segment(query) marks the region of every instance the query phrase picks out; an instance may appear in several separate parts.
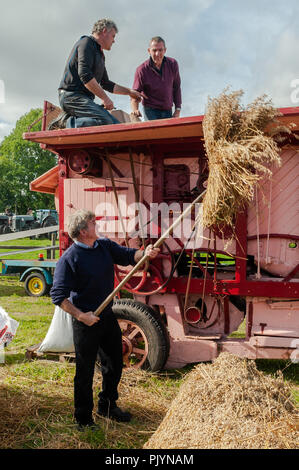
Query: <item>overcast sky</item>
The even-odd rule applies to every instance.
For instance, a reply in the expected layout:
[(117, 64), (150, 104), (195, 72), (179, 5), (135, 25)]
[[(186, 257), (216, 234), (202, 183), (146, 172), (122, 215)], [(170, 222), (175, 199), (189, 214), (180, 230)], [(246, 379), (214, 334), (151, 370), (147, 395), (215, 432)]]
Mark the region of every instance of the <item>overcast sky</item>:
[[(109, 76), (116, 83), (131, 87), (136, 67), (147, 58), (147, 46), (150, 38), (160, 34), (166, 41), (167, 55), (178, 60), (181, 72), (183, 101), (182, 116), (203, 115), (208, 96), (215, 97), (227, 86), (245, 91), (244, 104), (265, 93), (272, 98), (274, 105), (281, 107), (297, 106), (290, 94), (297, 89), (291, 87), (292, 80), (299, 79), (298, 55), (299, 35), (299, 0), (261, 0), (39, 0), (0, 0), (0, 140), (10, 132), (18, 118), (33, 108), (42, 107), (44, 98), (58, 105), (57, 90), (68, 55), (73, 45), (81, 35), (90, 34), (94, 22), (103, 17), (112, 18), (120, 29), (111, 51), (106, 51), (106, 64)], [(114, 95), (113, 100), (116, 107), (129, 112), (129, 98)]]

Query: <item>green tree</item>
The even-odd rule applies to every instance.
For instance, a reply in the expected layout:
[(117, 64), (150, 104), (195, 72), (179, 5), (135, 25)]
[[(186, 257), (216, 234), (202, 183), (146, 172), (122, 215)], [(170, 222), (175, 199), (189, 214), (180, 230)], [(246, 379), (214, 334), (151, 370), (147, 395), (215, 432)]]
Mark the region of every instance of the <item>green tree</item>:
[(27, 209), (30, 207), (34, 209), (42, 208), (46, 209), (55, 208), (54, 203), (54, 196), (30, 191), (29, 184), (35, 179), (56, 165), (56, 157), (53, 153), (41, 149), (38, 143), (26, 141), (22, 137), (24, 132), (28, 132), (28, 128), (33, 124), (30, 131), (35, 132), (41, 130), (41, 121), (38, 121), (42, 114), (42, 109), (32, 109), (17, 121), (15, 129), (4, 139), (0, 145), (0, 212), (4, 211), (6, 206), (10, 206), (14, 212), (16, 209), (19, 214), (26, 214)]

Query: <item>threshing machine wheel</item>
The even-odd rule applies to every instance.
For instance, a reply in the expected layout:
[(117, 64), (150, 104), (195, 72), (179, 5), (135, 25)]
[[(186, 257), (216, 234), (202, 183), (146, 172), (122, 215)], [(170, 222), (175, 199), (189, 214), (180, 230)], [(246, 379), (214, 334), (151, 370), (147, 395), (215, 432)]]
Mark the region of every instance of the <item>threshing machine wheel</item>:
[[(129, 299), (118, 299), (114, 301), (113, 310), (118, 320), (122, 332), (123, 354), (124, 368), (140, 368), (152, 371), (157, 371), (162, 369), (168, 357), (169, 351), (169, 341), (167, 332), (164, 324), (159, 314), (155, 312), (152, 308), (140, 302)], [(100, 360), (98, 356), (98, 365), (100, 364)]]
[(38, 272), (34, 272), (30, 274), (29, 274), (26, 279), (24, 285), (24, 287), (28, 295), (34, 297), (40, 297), (47, 294), (49, 290), (49, 287), (43, 274)]
[[(173, 254), (165, 242), (161, 248), (161, 253), (152, 261), (148, 261), (144, 266), (142, 270), (138, 272), (125, 284), (124, 288), (131, 293), (135, 294), (148, 296), (163, 291), (173, 274), (174, 258)], [(115, 266), (115, 276), (118, 283), (122, 281), (132, 268), (126, 268), (122, 266)], [(164, 263), (168, 263), (168, 273), (164, 276), (163, 267)]]

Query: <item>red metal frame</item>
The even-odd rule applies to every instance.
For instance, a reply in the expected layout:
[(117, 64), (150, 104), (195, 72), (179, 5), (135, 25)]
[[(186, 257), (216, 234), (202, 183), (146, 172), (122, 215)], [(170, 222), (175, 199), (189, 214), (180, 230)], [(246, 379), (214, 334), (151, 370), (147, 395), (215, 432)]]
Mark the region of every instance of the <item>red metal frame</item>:
[[(239, 296), (292, 298), (299, 299), (299, 283), (295, 282), (290, 282), (291, 277), (297, 272), (298, 266), (284, 279), (272, 281), (270, 280), (247, 280), (247, 241), (256, 238), (256, 236), (247, 238), (247, 212), (245, 211), (238, 215), (235, 228), (236, 250), (235, 257), (236, 261), (234, 278), (222, 280), (220, 279), (211, 279), (211, 276), (207, 276), (205, 280), (201, 279), (191, 279), (189, 290), (189, 294), (201, 294), (204, 290), (206, 294), (222, 295), (227, 296), (232, 295)], [(162, 148), (156, 144), (152, 147), (153, 179), (153, 202), (159, 203), (163, 201), (164, 175), (164, 170), (163, 159), (172, 157), (171, 149), (164, 142)], [(64, 223), (63, 205), (64, 203), (63, 184), (64, 180), (67, 176), (67, 167), (65, 159), (61, 158), (59, 168), (59, 182), (60, 216), (60, 224)], [(187, 277), (181, 277), (170, 280), (163, 292), (182, 294), (186, 293), (187, 281)], [(62, 237), (61, 250), (64, 251), (70, 242), (66, 233), (62, 232)], [(299, 239), (299, 236), (272, 234), (269, 237), (276, 237), (294, 239)], [(261, 234), (259, 238), (265, 238), (269, 235)], [(159, 224), (158, 230), (161, 235), (161, 224)]]
[[(247, 219), (246, 212), (238, 216), (236, 227), (236, 269), (234, 275), (234, 279), (216, 280), (207, 278), (206, 280), (200, 279), (191, 279), (189, 290), (190, 294), (195, 294), (202, 293), (204, 288), (206, 294), (229, 295), (257, 297), (274, 297), (299, 299), (299, 282), (290, 282), (290, 280), (298, 271), (299, 265), (296, 266), (287, 277), (280, 280), (248, 280), (246, 272), (247, 262), (247, 242), (246, 231), (241, 227), (246, 227)], [(187, 278), (173, 278), (169, 283), (167, 287), (167, 292), (182, 294), (186, 291), (187, 282)], [(295, 239), (291, 235), (290, 239)], [(203, 251), (207, 251), (205, 248)], [(219, 251), (218, 253), (224, 253)]]
[[(59, 218), (60, 226), (64, 228), (64, 180), (68, 177), (67, 154), (76, 149), (102, 149), (106, 148), (118, 150), (132, 147), (136, 151), (141, 151), (145, 149), (151, 153), (153, 166), (153, 202), (163, 202), (164, 173), (163, 159), (181, 157), (180, 148), (182, 148), (185, 156), (193, 156), (204, 157), (202, 123), (204, 116), (194, 116), (185, 118), (161, 120), (148, 122), (86, 128), (36, 132), (24, 134), (24, 138), (33, 141), (40, 142), (43, 147), (58, 154), (59, 174)], [(247, 237), (247, 214), (244, 212), (238, 215), (235, 231), (236, 247), (236, 267), (233, 279), (220, 280), (216, 277), (203, 279), (191, 279), (189, 292), (198, 294), (205, 290), (205, 294), (229, 295), (261, 297), (299, 298), (299, 283), (291, 280), (298, 271), (299, 267), (295, 267), (283, 280), (253, 280), (247, 279), (247, 241), (257, 237)], [(298, 133), (299, 125), (299, 108), (281, 108), (280, 124), (296, 123)], [(187, 277), (171, 279), (166, 288), (167, 293), (185, 294), (187, 283)], [(60, 254), (71, 244), (67, 233), (60, 229)], [(299, 236), (270, 234), (271, 237), (299, 239)], [(261, 234), (260, 239), (270, 236)], [(48, 109), (45, 103), (44, 115)], [(45, 127), (45, 115), (42, 126)]]
[(64, 227), (64, 182), (68, 175), (68, 168), (66, 158), (59, 156), (58, 161), (59, 169), (58, 167), (59, 175), (59, 189), (58, 187), (59, 195), (59, 223), (60, 229), (59, 233), (60, 247), (60, 257), (65, 250), (69, 247), (70, 243), (70, 239), (68, 235), (61, 227)]
[[(201, 294), (204, 289), (204, 294), (230, 295), (259, 297), (263, 296), (268, 297), (275, 297), (299, 299), (299, 282), (290, 282), (289, 276), (293, 275), (297, 272), (298, 267), (293, 270), (286, 279), (276, 280), (247, 280), (247, 241), (256, 237), (247, 237), (247, 211), (245, 210), (237, 216), (235, 230), (236, 250), (235, 257), (236, 261), (234, 278), (228, 280), (214, 279), (191, 279), (189, 290), (189, 294)], [(163, 168), (163, 159), (171, 155), (165, 156), (165, 151), (159, 150), (153, 153), (153, 164), (155, 171), (153, 174), (153, 184), (154, 188), (153, 197), (153, 202), (159, 202), (163, 201), (163, 190), (164, 184), (163, 177), (164, 173)], [(181, 278), (173, 278), (168, 284), (165, 291), (169, 293), (185, 294), (187, 285), (187, 277)], [(299, 239), (299, 237), (290, 235), (280, 235), (281, 238)], [(260, 238), (264, 238), (269, 235), (260, 235)], [(279, 236), (278, 234), (274, 234), (274, 237)]]

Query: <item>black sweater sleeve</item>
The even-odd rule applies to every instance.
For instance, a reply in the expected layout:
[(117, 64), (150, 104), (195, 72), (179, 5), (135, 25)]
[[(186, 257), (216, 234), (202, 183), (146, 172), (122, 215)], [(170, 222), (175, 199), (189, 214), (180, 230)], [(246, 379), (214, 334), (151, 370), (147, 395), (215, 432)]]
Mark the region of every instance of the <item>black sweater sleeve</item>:
[(112, 82), (108, 77), (107, 71), (105, 67), (102, 79), (100, 85), (101, 83), (102, 88), (107, 91), (111, 93), (113, 93), (115, 84), (115, 82)]
[[(78, 74), (81, 81), (85, 84), (94, 78), (98, 79), (97, 78), (97, 73), (95, 73), (95, 60), (96, 62), (95, 46), (94, 42), (88, 37), (81, 39), (78, 45)], [(100, 81), (100, 84), (104, 90), (113, 93), (115, 83), (110, 80), (105, 66), (105, 60), (103, 55), (101, 70), (102, 77)]]
[(125, 266), (130, 265), (134, 265), (136, 264), (134, 258), (135, 254), (137, 250), (132, 248), (128, 248), (120, 245), (115, 242), (108, 240), (109, 244), (109, 250), (113, 259), (115, 265), (116, 264)]
[(84, 84), (89, 82), (94, 76), (93, 70), (94, 62), (94, 49), (88, 37), (81, 39), (78, 45), (78, 73), (79, 77)]

